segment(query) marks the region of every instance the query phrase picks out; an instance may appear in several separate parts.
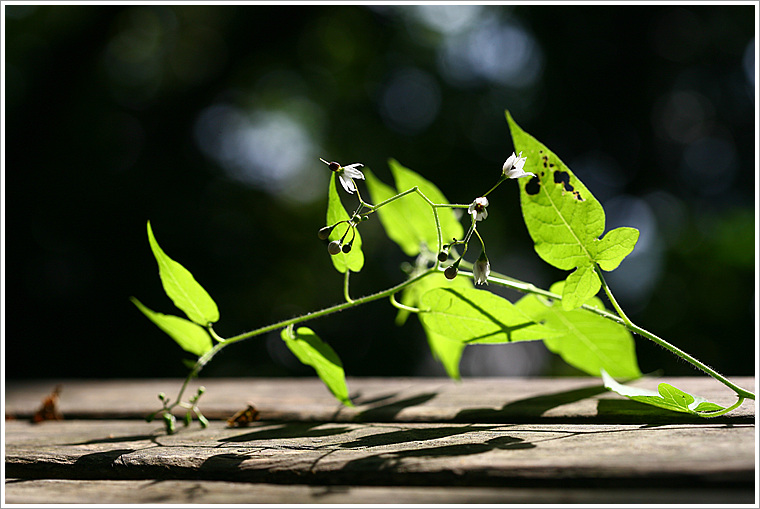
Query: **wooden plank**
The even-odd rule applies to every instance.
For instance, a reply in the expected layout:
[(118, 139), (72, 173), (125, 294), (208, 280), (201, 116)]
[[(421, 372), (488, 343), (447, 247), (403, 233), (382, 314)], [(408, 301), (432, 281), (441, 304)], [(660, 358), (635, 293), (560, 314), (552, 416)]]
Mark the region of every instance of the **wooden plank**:
[(633, 489), (532, 488), (446, 487), (404, 487), (278, 485), (217, 481), (140, 480), (113, 481), (33, 480), (11, 479), (5, 483), (5, 504), (93, 504), (99, 506), (110, 504), (326, 504), (461, 504), (660, 504), (699, 504), (716, 505), (753, 503), (753, 492), (743, 490), (668, 489), (660, 490), (644, 487)]
[[(437, 422), (584, 423), (704, 423), (701, 418), (662, 410), (628, 400), (605, 390), (597, 378), (470, 378), (458, 383), (445, 378), (349, 378), (348, 382), (355, 408), (341, 407), (318, 380), (311, 378), (287, 379), (239, 379), (210, 378), (191, 382), (188, 394), (192, 395), (200, 384), (207, 387), (200, 406), (208, 418), (225, 419), (250, 401), (258, 408), (264, 420), (359, 422)], [(150, 380), (63, 380), (27, 382), (9, 381), (6, 387), (6, 414), (21, 419), (29, 418), (39, 406), (42, 398), (61, 382), (60, 408), (66, 418), (141, 418), (160, 407), (155, 395), (162, 391), (172, 398), (182, 382), (176, 379)], [(735, 400), (733, 393), (710, 377), (691, 377), (643, 378), (630, 385), (656, 390), (658, 383), (665, 382), (723, 405), (732, 405)], [(710, 422), (731, 423), (755, 423), (755, 401), (746, 401), (741, 408)], [(734, 382), (750, 390), (756, 387), (754, 377), (733, 377)]]
[(215, 480), (283, 484), (346, 485), (586, 488), (590, 486), (631, 488), (643, 486), (653, 489), (727, 489), (752, 490), (755, 482), (755, 427), (748, 425), (710, 423), (698, 425), (562, 424), (259, 422), (248, 428), (227, 428), (220, 422), (213, 422), (208, 429), (188, 428), (168, 437), (157, 425), (138, 421), (89, 421), (49, 421), (38, 425), (17, 421), (6, 422), (6, 477), (91, 480), (148, 479)]

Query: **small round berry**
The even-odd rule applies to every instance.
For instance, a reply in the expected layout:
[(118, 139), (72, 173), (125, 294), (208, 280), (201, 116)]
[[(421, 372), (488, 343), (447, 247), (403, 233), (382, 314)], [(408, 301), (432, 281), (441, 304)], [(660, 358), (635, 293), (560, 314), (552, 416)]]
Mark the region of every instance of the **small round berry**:
[(341, 167), (341, 165), (339, 163), (335, 162), (330, 162), (329, 165), (329, 169), (334, 172), (339, 170)]
[(366, 221), (370, 219), (369, 215), (363, 215), (361, 219), (362, 221)]
[(352, 247), (351, 243), (349, 243), (342, 246), (342, 252), (344, 253), (348, 253), (350, 252)]
[(440, 262), (444, 262), (447, 261), (448, 257), (448, 254), (445, 252), (443, 251), (438, 254), (438, 259)]
[(331, 242), (330, 242), (328, 246), (328, 251), (331, 255), (335, 255), (341, 252), (341, 245), (340, 241), (336, 240)]
[(445, 277), (450, 280), (454, 279), (457, 275), (458, 271), (457, 267), (452, 265), (447, 268), (444, 272)]

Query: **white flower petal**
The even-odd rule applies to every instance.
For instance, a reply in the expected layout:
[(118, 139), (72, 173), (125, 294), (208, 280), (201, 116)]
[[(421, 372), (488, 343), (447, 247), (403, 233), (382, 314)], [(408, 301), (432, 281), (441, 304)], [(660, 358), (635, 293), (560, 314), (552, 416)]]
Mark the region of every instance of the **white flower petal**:
[(515, 179), (524, 177), (531, 176), (535, 177), (536, 175), (531, 172), (525, 172), (520, 168), (515, 168), (504, 174), (508, 179)]
[(475, 284), (483, 284), (488, 285), (488, 281), (487, 279), (490, 273), (490, 263), (486, 260), (478, 260), (473, 266), (473, 272), (474, 280)]
[(339, 175), (339, 180), (343, 187), (349, 194), (353, 194), (355, 191), (355, 186), (352, 180), (344, 175)]
[(511, 170), (514, 166), (517, 159), (517, 155), (513, 152), (513, 154), (508, 157), (503, 166), (503, 173), (505, 174)]
[(360, 179), (365, 179), (364, 174), (359, 170), (355, 168), (358, 166), (360, 167), (364, 165), (358, 164), (353, 164), (343, 168), (345, 173), (348, 177)]

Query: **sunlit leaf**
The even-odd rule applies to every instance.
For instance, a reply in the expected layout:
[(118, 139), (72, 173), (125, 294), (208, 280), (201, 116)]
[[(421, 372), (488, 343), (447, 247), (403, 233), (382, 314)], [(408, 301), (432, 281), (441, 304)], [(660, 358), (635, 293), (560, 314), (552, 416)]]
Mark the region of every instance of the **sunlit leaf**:
[(219, 320), (219, 312), (216, 304), (207, 292), (195, 279), (191, 273), (180, 264), (172, 259), (162, 250), (154, 236), (150, 222), (148, 222), (147, 228), (150, 245), (159, 268), (159, 273), (163, 287), (168, 297), (173, 301), (176, 306), (186, 314), (188, 318), (197, 324), (204, 326)]
[(333, 349), (319, 338), (312, 330), (306, 327), (301, 327), (294, 331), (288, 328), (282, 330), (281, 337), (291, 351), (301, 362), (314, 368), (317, 374), (333, 395), (342, 403), (347, 406), (354, 406), (349, 398), (342, 362)]
[[(350, 253), (341, 252), (335, 255), (329, 255), (335, 268), (340, 272), (344, 273), (348, 270), (355, 272), (359, 272), (363, 268), (364, 262), (364, 256), (362, 250), (362, 239), (358, 228), (354, 228), (353, 232), (346, 233), (349, 227), (347, 223), (342, 223), (332, 230), (328, 238), (328, 242), (343, 239), (342, 243), (345, 244), (351, 241), (352, 236), (355, 234)], [(326, 224), (330, 226), (342, 221), (348, 220), (350, 217), (343, 205), (336, 186), (336, 174), (332, 173), (329, 186), (328, 197), (328, 207), (326, 217)]]
[[(535, 295), (526, 295), (514, 305), (535, 320), (543, 322), (546, 326), (558, 331), (558, 335), (544, 339), (544, 343), (549, 350), (561, 356), (565, 362), (591, 375), (599, 376), (602, 369), (614, 376), (624, 378), (637, 378), (641, 376), (637, 361), (634, 340), (630, 332), (622, 325), (583, 309), (566, 310), (557, 302)], [(584, 303), (604, 310), (601, 299), (594, 297)], [(562, 295), (562, 281), (552, 285), (550, 292)]]
[(602, 369), (601, 374), (605, 388), (635, 401), (678, 412), (700, 415), (700, 412), (712, 412), (724, 410), (726, 408), (708, 401), (704, 398), (690, 394), (666, 383), (659, 383), (657, 392), (641, 388), (624, 385), (617, 382), (607, 373)]
[(418, 316), (426, 328), (449, 339), (458, 341), (464, 344), (499, 343), (543, 339), (557, 333), (536, 322), (507, 300), (488, 291), (476, 289), (444, 288), (435, 288), (422, 295), (420, 306), (423, 311)]
[(602, 206), (570, 169), (550, 150), (518, 126), (507, 111), (506, 115), (516, 151), (527, 157), (523, 171), (535, 173), (536, 177), (519, 179), (523, 216), (537, 254), (548, 263), (562, 270), (576, 270), (568, 276), (563, 292), (562, 307), (567, 310), (576, 308), (598, 293), (602, 283), (593, 268), (597, 262), (603, 270), (613, 270), (632, 251), (640, 234), (635, 228), (623, 227), (610, 231), (600, 240), (605, 228), (605, 215)]
[(423, 327), (425, 331), (428, 344), (434, 358), (441, 363), (449, 377), (455, 380), (460, 380), (461, 376), (459, 366), (464, 349), (467, 345), (458, 340), (454, 340), (440, 334), (435, 333), (427, 327)]
[[(420, 244), (424, 243), (430, 251), (436, 252), (438, 245), (438, 239), (433, 209), (423, 198), (416, 193), (412, 193), (392, 203), (387, 207), (397, 206), (401, 219), (407, 224), (403, 227), (407, 232), (402, 247), (407, 255), (413, 255), (420, 252)], [(428, 199), (437, 204), (449, 203), (445, 196), (434, 184), (415, 172), (403, 166), (392, 158), (389, 162), (390, 169), (395, 181), (396, 188), (399, 193), (417, 187)], [(439, 208), (438, 212), (443, 242), (447, 242), (454, 238), (462, 238), (464, 231), (462, 225), (451, 208)], [(417, 245), (415, 249), (411, 249), (413, 237)], [(377, 212), (382, 215), (385, 206)], [(384, 227), (386, 222), (382, 219)]]
[[(420, 244), (424, 239), (420, 237), (418, 232), (407, 219), (411, 216), (409, 210), (411, 197), (402, 197), (380, 208), (377, 213), (380, 221), (390, 239), (397, 243), (404, 253), (410, 256), (417, 255), (420, 251)], [(378, 179), (372, 172), (365, 169), (364, 172), (367, 186), (373, 203), (378, 204), (398, 194), (395, 190)], [(435, 224), (428, 225), (434, 230)]]
[(130, 299), (140, 311), (162, 330), (175, 340), (181, 348), (191, 353), (200, 357), (212, 348), (212, 341), (207, 331), (202, 327), (190, 321), (178, 316), (164, 314), (150, 310), (135, 298)]
[[(460, 380), (459, 365), (463, 351), (466, 345), (460, 341), (449, 339), (433, 331), (422, 323), (431, 352), (436, 360), (441, 363), (450, 377), (456, 380)], [(472, 282), (469, 278), (460, 277), (450, 280), (440, 273), (435, 273), (421, 279), (403, 290), (401, 300), (402, 304), (413, 307), (419, 307), (422, 295), (434, 288), (472, 288)], [(409, 311), (400, 309), (396, 318), (396, 322), (399, 326), (404, 323), (409, 315)]]

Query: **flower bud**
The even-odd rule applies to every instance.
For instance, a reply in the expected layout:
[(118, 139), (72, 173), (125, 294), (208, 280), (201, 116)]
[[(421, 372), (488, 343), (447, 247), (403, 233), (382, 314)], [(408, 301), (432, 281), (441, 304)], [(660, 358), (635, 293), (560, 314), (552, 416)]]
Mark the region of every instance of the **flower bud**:
[(326, 226), (320, 229), (318, 233), (318, 237), (320, 240), (324, 240), (328, 239), (329, 236), (333, 229), (334, 229), (336, 225), (332, 226)]
[(332, 255), (336, 255), (341, 252), (341, 242), (337, 240), (330, 242), (328, 246), (328, 252)]
[(370, 219), (369, 215), (365, 215), (361, 217), (362, 222), (363, 221), (366, 221)]
[(452, 280), (456, 277), (458, 272), (458, 268), (454, 265), (452, 265), (447, 268), (444, 272), (445, 277), (450, 280)]

